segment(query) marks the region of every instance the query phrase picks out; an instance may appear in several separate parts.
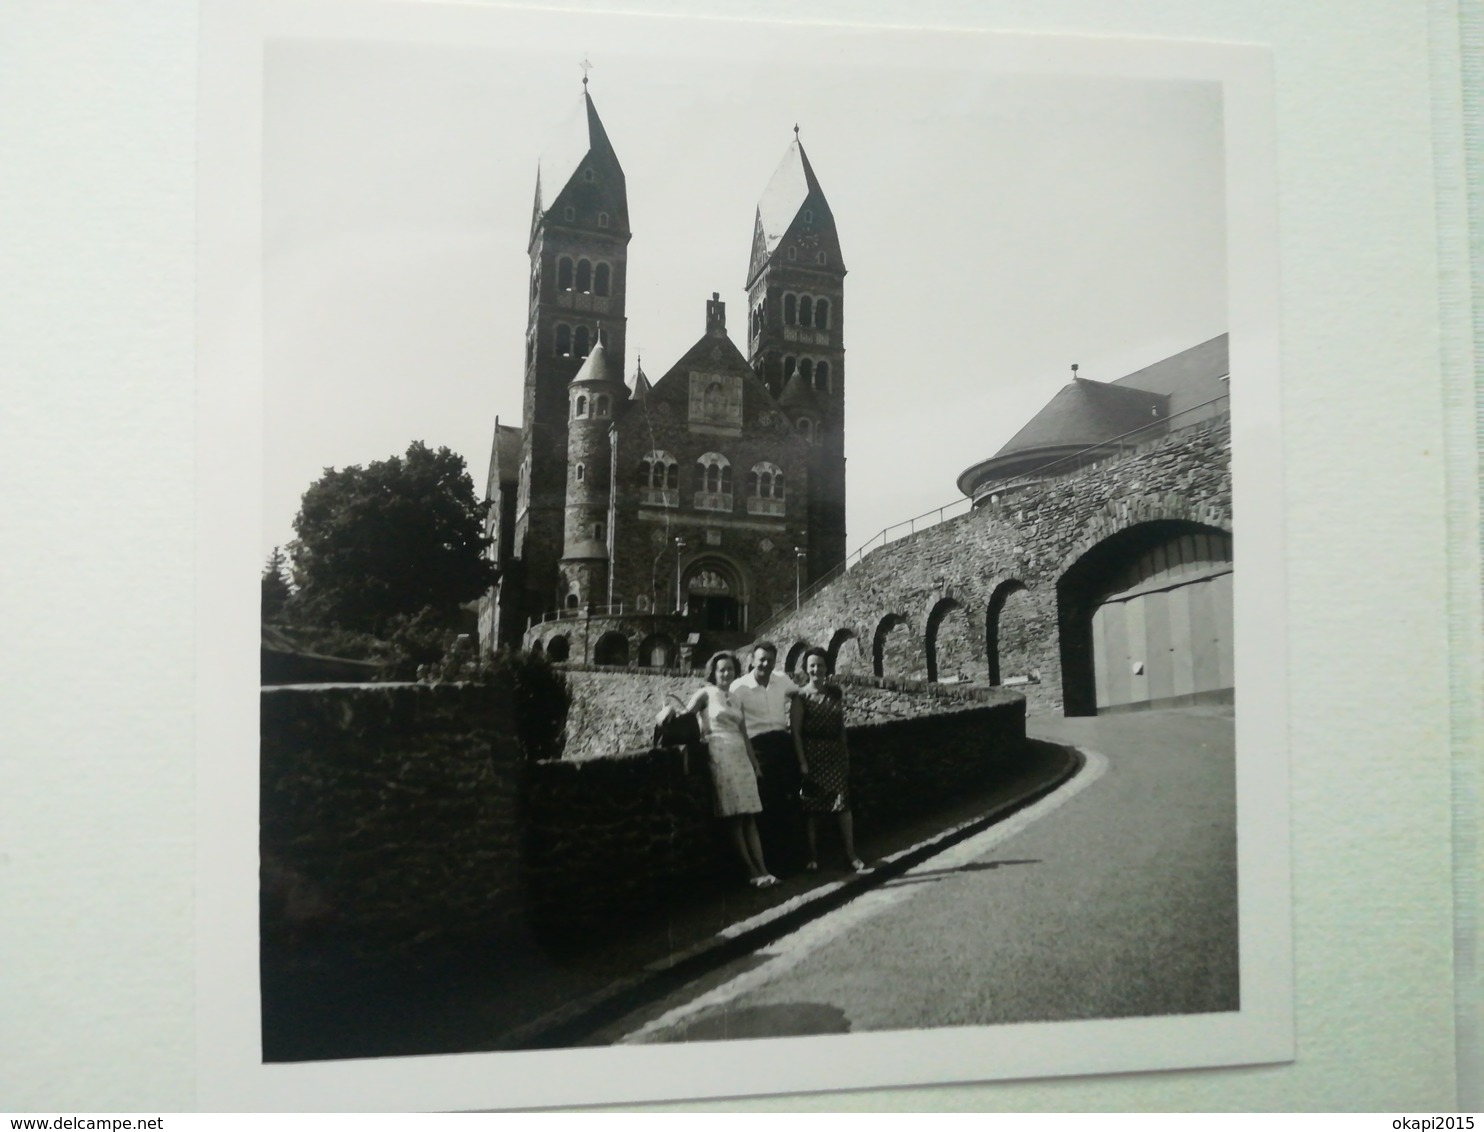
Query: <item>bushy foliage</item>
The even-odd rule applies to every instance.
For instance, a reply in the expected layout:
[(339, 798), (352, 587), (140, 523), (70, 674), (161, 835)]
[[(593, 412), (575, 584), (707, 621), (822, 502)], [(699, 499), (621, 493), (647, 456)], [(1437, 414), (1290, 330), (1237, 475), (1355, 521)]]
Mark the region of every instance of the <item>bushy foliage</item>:
[(491, 588), (497, 573), (483, 553), (491, 541), (482, 533), (488, 503), (478, 500), (463, 458), (445, 447), (434, 450), (414, 441), (404, 456), (338, 470), (331, 468), (305, 492), (294, 526), (298, 537), (290, 547), (296, 590), (289, 606), (296, 623), (338, 628), (388, 637), (404, 634), (408, 651), (424, 655), (429, 650), (413, 640), (438, 628), (452, 629), (463, 605)]

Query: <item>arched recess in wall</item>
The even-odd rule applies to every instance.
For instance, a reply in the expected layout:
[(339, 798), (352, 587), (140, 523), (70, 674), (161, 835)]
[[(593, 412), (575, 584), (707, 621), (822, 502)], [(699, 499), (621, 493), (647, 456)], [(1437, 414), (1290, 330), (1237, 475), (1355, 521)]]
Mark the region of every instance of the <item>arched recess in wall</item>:
[(1133, 525), (1098, 542), (1069, 566), (1057, 582), (1057, 613), (1064, 714), (1094, 715), (1101, 711), (1208, 700), (1229, 701), (1234, 695), (1232, 639), (1232, 540), (1229, 531), (1185, 520), (1154, 520)]
[(955, 598), (943, 598), (934, 605), (928, 616), (924, 644), (928, 680), (947, 682), (974, 681), (983, 677), (982, 655), (976, 645), (976, 634), (972, 633), (966, 608)]
[(615, 631), (610, 631), (603, 634), (595, 644), (593, 652), (593, 663), (601, 665), (627, 665), (629, 658), (629, 641), (623, 634)]
[(803, 656), (810, 646), (808, 640), (799, 640), (792, 645), (786, 654), (785, 671), (791, 673), (799, 672)]
[(880, 620), (873, 634), (872, 649), (872, 667), (875, 676), (911, 676), (915, 671), (917, 654), (907, 620), (902, 614), (890, 613)]
[(676, 664), (676, 652), (674, 640), (666, 634), (651, 634), (642, 641), (639, 650), (639, 664), (653, 668), (670, 668)]
[(550, 661), (558, 663), (568, 660), (570, 653), (570, 642), (565, 635), (558, 634), (549, 639), (546, 644), (546, 655)]
[(1000, 583), (991, 594), (986, 617), (986, 654), (989, 684), (1001, 685), (1005, 679), (1029, 676), (1031, 671), (1030, 656), (1030, 602), (1024, 583), (1017, 579), (1010, 579)]
[(846, 627), (834, 632), (827, 650), (831, 673), (860, 673), (863, 667), (859, 642), (854, 632)]
[(538, 640), (531, 645), (533, 646), (528, 650), (531, 655), (538, 657), (543, 655), (544, 651), (542, 642)]

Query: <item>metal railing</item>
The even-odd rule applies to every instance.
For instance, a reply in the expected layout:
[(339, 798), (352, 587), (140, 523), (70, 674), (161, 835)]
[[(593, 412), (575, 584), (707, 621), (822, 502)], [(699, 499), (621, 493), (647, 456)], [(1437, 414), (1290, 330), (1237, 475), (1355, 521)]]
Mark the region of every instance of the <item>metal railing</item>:
[[(1149, 433), (1157, 429), (1159, 438), (1218, 417), (1229, 404), (1229, 393), (1130, 430), (1029, 470), (995, 486), (1000, 490), (1024, 490), (1050, 478), (1087, 468), (1108, 459), (1121, 458), (1150, 440)], [(867, 555), (891, 543), (970, 513), (976, 505), (976, 498), (962, 497), (882, 529), (829, 571), (799, 591), (795, 606), (773, 614), (752, 631), (759, 638), (794, 613), (816, 593), (862, 562)], [(1198, 420), (1171, 429), (1171, 422), (1203, 410), (1211, 410)]]

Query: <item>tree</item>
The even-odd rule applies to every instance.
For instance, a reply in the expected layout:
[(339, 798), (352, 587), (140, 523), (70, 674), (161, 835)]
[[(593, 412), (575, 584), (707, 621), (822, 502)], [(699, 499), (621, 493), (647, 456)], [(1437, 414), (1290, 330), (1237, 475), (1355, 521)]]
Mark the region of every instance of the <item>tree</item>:
[(299, 618), (311, 624), (382, 634), (395, 618), (412, 618), (429, 609), (432, 620), (453, 624), (462, 605), (484, 593), (495, 581), (496, 571), (483, 553), (492, 541), (482, 533), (488, 504), (478, 500), (463, 458), (443, 446), (435, 451), (415, 441), (403, 456), (338, 470), (331, 468), (305, 492), (294, 525), (298, 538), (290, 545), (297, 591), (292, 602)]
[(266, 623), (282, 620), (286, 605), (293, 594), (286, 576), (287, 560), (280, 547), (275, 546), (266, 562), (261, 581), (262, 620)]

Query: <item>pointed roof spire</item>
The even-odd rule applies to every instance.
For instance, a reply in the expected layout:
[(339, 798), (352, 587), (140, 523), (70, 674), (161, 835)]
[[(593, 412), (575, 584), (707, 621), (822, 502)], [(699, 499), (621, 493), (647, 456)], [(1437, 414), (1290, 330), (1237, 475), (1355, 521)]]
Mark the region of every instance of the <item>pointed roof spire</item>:
[(778, 403), (783, 408), (808, 410), (822, 415), (822, 407), (811, 386), (800, 370), (796, 370), (789, 379)]
[(610, 382), (616, 380), (611, 372), (611, 367), (606, 348), (600, 338), (593, 346), (576, 373), (569, 384), (596, 382)]
[(621, 189), (624, 181), (622, 170), (591, 97), (588, 93), (585, 74), (581, 100), (560, 127), (549, 146), (543, 151), (538, 164), (536, 207), (538, 216), (550, 210), (557, 199), (573, 180), (585, 163), (591, 161), (604, 179), (615, 179)]
[(799, 126), (794, 124), (794, 137), (758, 202), (756, 213), (752, 253), (748, 279), (749, 284), (778, 251), (789, 235), (801, 226), (811, 226), (819, 238), (819, 245), (809, 254), (811, 263), (821, 251), (830, 270), (843, 270), (832, 213), (799, 138)]
[(653, 387), (642, 369), (642, 358), (636, 355), (636, 366), (634, 376), (632, 396), (637, 399), (647, 397)]

